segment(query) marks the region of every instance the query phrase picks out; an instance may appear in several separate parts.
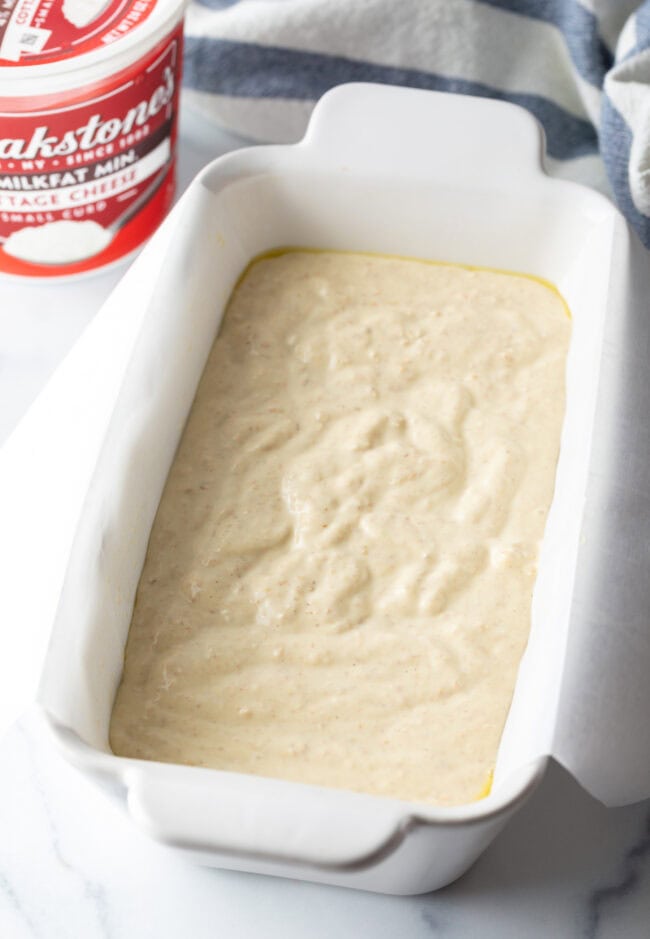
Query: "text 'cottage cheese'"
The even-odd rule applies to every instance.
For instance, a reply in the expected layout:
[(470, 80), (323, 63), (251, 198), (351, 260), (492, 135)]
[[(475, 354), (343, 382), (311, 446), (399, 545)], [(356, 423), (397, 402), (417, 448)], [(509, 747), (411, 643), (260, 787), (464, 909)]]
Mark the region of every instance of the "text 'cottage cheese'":
[(173, 201), (178, 97), (181, 72), (183, 0), (3, 0), (0, 9), (0, 272), (41, 277), (78, 274), (111, 264), (133, 251), (155, 230)]

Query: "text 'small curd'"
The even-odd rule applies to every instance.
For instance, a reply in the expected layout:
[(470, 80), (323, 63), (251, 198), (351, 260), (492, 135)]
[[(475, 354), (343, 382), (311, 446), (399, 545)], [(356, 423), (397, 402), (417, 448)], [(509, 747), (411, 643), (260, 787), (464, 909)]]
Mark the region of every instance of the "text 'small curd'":
[(528, 631), (539, 546), (552, 496), (564, 405), (564, 369), (571, 325), (557, 291), (532, 278), (486, 270), (359, 254), (292, 251), (254, 261), (234, 292), (199, 388), (155, 521), (138, 591), (111, 727), (111, 746), (120, 755), (219, 768), (438, 804), (464, 803), (480, 796), (492, 771)]

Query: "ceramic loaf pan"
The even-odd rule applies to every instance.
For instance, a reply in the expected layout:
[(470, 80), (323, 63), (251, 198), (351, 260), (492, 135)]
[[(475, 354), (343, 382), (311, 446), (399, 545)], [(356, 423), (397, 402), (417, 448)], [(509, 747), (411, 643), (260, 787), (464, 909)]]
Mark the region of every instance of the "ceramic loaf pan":
[[(549, 754), (558, 746), (557, 726), (567, 699), (563, 677), (592, 442), (604, 331), (611, 298), (611, 265), (616, 238), (630, 239), (623, 221), (605, 198), (570, 183), (549, 180), (541, 170), (542, 138), (538, 125), (525, 111), (504, 103), (393, 88), (360, 85), (339, 87), (319, 102), (304, 142), (294, 146), (262, 147), (232, 153), (207, 166), (124, 279), (99, 318), (129, 307), (138, 324), (109, 417), (76, 534), (38, 696), (39, 705), (63, 754), (84, 773), (120, 796), (134, 822), (154, 838), (208, 864), (399, 894), (425, 892), (446, 884), (465, 871), (541, 781)], [(368, 251), (469, 263), (539, 275), (558, 285), (574, 317), (568, 365), (568, 400), (554, 502), (549, 516), (533, 606), (533, 628), (499, 756), (491, 795), (467, 806), (440, 808), (239, 774), (114, 757), (108, 748), (108, 728), (135, 592), (159, 498), (210, 347), (233, 286), (249, 261), (262, 252), (285, 245)]]

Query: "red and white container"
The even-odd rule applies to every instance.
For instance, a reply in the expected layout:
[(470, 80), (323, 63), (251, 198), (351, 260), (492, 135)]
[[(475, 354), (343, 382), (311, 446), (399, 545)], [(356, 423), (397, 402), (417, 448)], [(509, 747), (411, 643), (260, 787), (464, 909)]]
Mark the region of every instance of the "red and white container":
[(31, 277), (51, 277), (80, 274), (109, 265), (131, 253), (150, 236), (168, 211), (174, 194), (178, 103), (182, 58), (183, 0), (4, 0), (0, 6), (0, 272)]

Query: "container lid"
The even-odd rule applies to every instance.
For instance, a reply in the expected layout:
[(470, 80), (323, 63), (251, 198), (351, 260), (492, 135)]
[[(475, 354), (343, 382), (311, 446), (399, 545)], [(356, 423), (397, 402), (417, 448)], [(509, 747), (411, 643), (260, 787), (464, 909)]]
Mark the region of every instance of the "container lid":
[[(26, 78), (49, 82), (42, 89), (46, 93), (51, 90), (49, 81), (53, 75), (83, 70), (83, 82), (99, 78), (100, 74), (88, 74), (88, 69), (111, 60), (111, 72), (115, 71), (115, 55), (126, 55), (125, 64), (143, 54), (182, 15), (184, 0), (4, 0), (0, 9), (0, 94), (10, 93), (21, 94)], [(7, 81), (14, 86), (7, 92)]]

